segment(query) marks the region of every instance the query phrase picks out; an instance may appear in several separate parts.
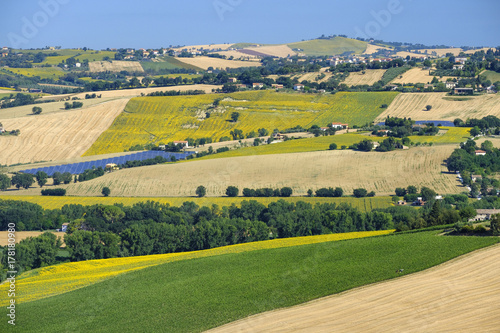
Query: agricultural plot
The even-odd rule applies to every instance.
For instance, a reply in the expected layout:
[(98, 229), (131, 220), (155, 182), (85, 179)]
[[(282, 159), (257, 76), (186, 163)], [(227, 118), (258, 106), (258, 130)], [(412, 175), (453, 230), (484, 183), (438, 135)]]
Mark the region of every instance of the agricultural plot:
[[(428, 292), (417, 287), (420, 283), (407, 277), (398, 280), (396, 270), (404, 267), (404, 274), (418, 272), (474, 250), (497, 243), (498, 239), (487, 237), (436, 237), (436, 233), (428, 233), (375, 237), (264, 249), (257, 251), (263, 243), (249, 243), (255, 250), (237, 252), (240, 248), (229, 249), (217, 256), (217, 249), (194, 253), (189, 257), (181, 257), (188, 254), (150, 256), (144, 258), (127, 258), (71, 263), (40, 269), (16, 279), (16, 311), (30, 314), (17, 323), (16, 331), (39, 332), (41, 326), (48, 332), (71, 331), (94, 331), (111, 332), (142, 331), (199, 332), (265, 311), (288, 307), (372, 283), (392, 279), (391, 283), (401, 281), (397, 288), (388, 285), (389, 295), (364, 293), (356, 299), (361, 309), (369, 309), (360, 322), (359, 311), (343, 302), (337, 306), (342, 313), (348, 308), (353, 309), (344, 317), (334, 316), (352, 324), (370, 321), (368, 328), (379, 328), (378, 323), (389, 321), (387, 332), (396, 326), (398, 330), (413, 329), (413, 319), (423, 328), (441, 323), (450, 325), (451, 319), (455, 328), (465, 327), (474, 332), (484, 327), (494, 330), (500, 323), (491, 313), (498, 311), (500, 285), (497, 262), (498, 252), (485, 250), (450, 272), (428, 283), (434, 287)], [(402, 317), (394, 310), (394, 299), (405, 300), (401, 306), (408, 310), (408, 314)], [(413, 290), (435, 301), (431, 303), (413, 303)], [(454, 301), (467, 302), (466, 321), (459, 307), (455, 308)], [(148, 320), (135, 316), (137, 309), (148, 309)], [(244, 327), (256, 328), (271, 321), (261, 320)], [(375, 300), (387, 303), (382, 308), (370, 306)], [(312, 322), (305, 320), (301, 323), (307, 327), (319, 322), (315, 316)], [(76, 309), (63, 316), (54, 316), (54, 313), (64, 313), (69, 307)], [(315, 314), (331, 314), (327, 307)], [(33, 302), (23, 298), (25, 292), (32, 296)], [(478, 281), (476, 272), (487, 278)], [(6, 289), (1, 289), (0, 295), (7, 295)], [(39, 295), (48, 298), (34, 300)], [(75, 290), (79, 285), (87, 287)], [(101, 282), (95, 284), (96, 276)], [(165, 264), (157, 265), (163, 259)], [(242, 299), (253, 300), (246, 303)], [(452, 294), (457, 298), (449, 299)], [(2, 298), (4, 306), (6, 296)]]
[(15, 74), (21, 75), (29, 77), (33, 77), (37, 76), (42, 79), (46, 79), (51, 78), (57, 80), (66, 74), (61, 68), (48, 67), (34, 68), (10, 68), (7, 70)]
[(500, 73), (494, 72), (495, 71), (486, 70), (481, 73), (481, 75), (486, 77), (486, 79), (491, 81), (493, 83), (500, 81)]
[(372, 54), (377, 52), (381, 50), (391, 50), (391, 48), (381, 46), (372, 44), (367, 44), (367, 46), (365, 51), (363, 54), (371, 55)]
[(164, 57), (159, 57), (154, 60), (156, 61), (141, 61), (141, 65), (145, 71), (153, 71), (157, 72), (162, 70), (181, 69), (202, 70), (202, 68), (187, 64), (178, 60), (178, 58), (166, 56)]
[[(500, 311), (500, 281), (498, 268), (495, 264), (500, 258), (500, 246), (494, 246), (456, 259), (432, 269), (409, 276), (362, 288), (289, 308), (262, 314), (241, 320), (210, 331), (210, 333), (224, 333), (244, 331), (250, 326), (254, 332), (276, 332), (280, 331), (297, 332), (321, 331), (325, 327), (334, 332), (390, 332), (401, 331), (452, 332), (495, 331), (500, 324), (500, 317), (485, 314)], [(394, 311), (394, 300), (398, 300), (397, 304), (398, 312)]]
[(460, 127), (444, 127), (440, 128), (447, 131), (443, 134), (439, 134), (435, 136), (409, 136), (410, 140), (415, 143), (419, 142), (420, 143), (446, 144), (455, 144), (459, 143), (464, 142), (470, 137), (470, 128)]
[[(80, 204), (85, 206), (89, 206), (98, 204), (107, 205), (122, 204), (126, 206), (131, 206), (139, 202), (152, 201), (179, 207), (186, 201), (190, 201), (195, 203), (201, 207), (209, 207), (215, 204), (221, 207), (235, 205), (240, 206), (242, 201), (247, 201), (254, 200), (267, 206), (269, 203), (281, 200), (295, 203), (299, 201), (309, 203), (313, 205), (327, 203), (346, 204), (358, 209), (363, 212), (368, 212), (374, 209), (381, 209), (391, 207), (393, 204), (389, 196), (382, 197), (360, 198), (349, 197), (331, 198), (307, 197), (290, 197), (286, 198), (272, 197), (267, 198), (261, 197), (252, 198), (238, 197), (205, 197), (201, 198), (195, 197), (97, 197), (51, 197), (36, 195), (30, 196), (22, 195), (16, 196), (2, 195), (0, 200), (16, 200), (25, 201), (37, 204), (41, 206), (45, 209), (59, 209), (67, 204)], [(39, 192), (38, 188), (35, 192)]]
[[(408, 117), (414, 120), (447, 120), (452, 121), (457, 118), (465, 120), (469, 118), (482, 118), (488, 115), (492, 115), (500, 117), (500, 95), (496, 94), (490, 94), (478, 96), (457, 97), (449, 96), (445, 93), (406, 93), (398, 95), (385, 111), (376, 118), (376, 121), (382, 121), (388, 116), (404, 118), (402, 117)], [(425, 111), (426, 105), (432, 105), (431, 111)]]
[(19, 129), (22, 133), (18, 136), (10, 136), (0, 137), (0, 144), (2, 148), (2, 154), (0, 154), (0, 164), (28, 163), (37, 161), (58, 160), (79, 156), (85, 152), (99, 136), (106, 129), (111, 125), (116, 116), (122, 112), (128, 102), (127, 98), (104, 103), (88, 108), (58, 113), (43, 114), (36, 116), (30, 116), (0, 120), (6, 128)]
[(358, 40), (340, 37), (336, 37), (333, 39), (318, 39), (307, 41), (293, 43), (287, 44), (291, 49), (300, 49), (299, 53), (303, 53), (309, 56), (326, 56), (339, 55), (345, 52), (353, 52), (357, 54), (362, 54), (367, 48), (368, 43)]
[[(420, 68), (415, 67), (407, 71), (400, 76), (399, 76), (390, 82), (393, 83), (403, 84), (412, 83), (422, 83), (426, 84), (431, 82), (435, 76), (429, 75), (429, 70), (425, 70)], [(446, 82), (448, 78), (455, 78), (453, 77), (445, 76), (441, 77), (437, 76), (435, 77), (441, 82)]]
[(365, 71), (365, 74), (362, 74), (362, 72), (351, 72), (347, 78), (342, 82), (349, 86), (358, 85), (372, 85), (378, 81), (382, 79), (382, 77), (387, 70), (381, 69), (369, 70), (369, 69)]
[(227, 186), (236, 186), (241, 189), (246, 188), (262, 188), (266, 187), (279, 188), (287, 186), (291, 187), (296, 195), (305, 196), (309, 188), (313, 190), (324, 187), (342, 187), (347, 195), (351, 194), (354, 188), (362, 187), (379, 195), (391, 195), (396, 187), (405, 187), (409, 185), (426, 186), (432, 188), (440, 194), (459, 193), (464, 190), (456, 180), (456, 175), (448, 173), (443, 163), (455, 149), (455, 145), (440, 145), (431, 147), (422, 147), (383, 153), (375, 152), (361, 152), (346, 150), (311, 152), (297, 154), (259, 155), (207, 160), (196, 160), (191, 162), (152, 166), (121, 170), (93, 180), (66, 186), (69, 195), (90, 196), (99, 196), (102, 188), (106, 186), (117, 196), (193, 196), (197, 187), (202, 184), (207, 190), (207, 196), (224, 196)]
[[(317, 82), (319, 83), (328, 81), (332, 76), (332, 73), (328, 73), (321, 71), (323, 72), (311, 72), (296, 76), (298, 78), (299, 82), (306, 81), (313, 82)], [(324, 74), (324, 78), (320, 79), (317, 78), (322, 75), (323, 74)], [(273, 76), (269, 76), (273, 78), (275, 77)], [(278, 77), (277, 75), (276, 78)]]
[[(15, 242), (18, 243), (23, 240), (30, 237), (36, 237), (40, 235), (45, 232), (39, 231), (16, 231), (15, 236)], [(7, 246), (8, 244), (8, 236), (9, 232), (7, 231), (0, 231), (0, 246)], [(58, 232), (51, 232), (62, 239), (60, 240), (62, 240), (64, 233)]]
[(116, 61), (103, 61), (89, 62), (89, 66), (90, 72), (119, 72), (123, 71), (134, 72), (144, 72), (143, 67), (142, 69), (141, 63), (134, 61)]
[[(398, 93), (392, 92), (370, 93), (339, 93), (332, 95), (312, 95), (289, 93), (278, 93), (270, 91), (255, 91), (213, 96), (207, 95), (163, 97), (143, 97), (131, 100), (125, 111), (99, 139), (85, 155), (92, 155), (123, 151), (134, 145), (150, 142), (168, 142), (176, 140), (184, 140), (189, 137), (194, 138), (211, 137), (214, 142), (225, 136), (230, 137), (230, 132), (235, 129), (241, 129), (245, 134), (263, 127), (272, 132), (274, 128), (285, 129), (297, 126), (309, 127), (313, 125), (325, 126), (330, 122), (343, 122), (351, 125), (361, 125), (371, 122), (382, 110), (379, 105), (390, 103)], [(224, 98), (216, 109), (208, 109), (216, 98)], [(232, 112), (237, 112), (241, 115), (236, 123), (229, 121)], [(210, 112), (210, 118), (205, 118), (205, 112)]]
[(269, 45), (271, 46), (266, 46), (254, 47), (244, 48), (247, 50), (252, 50), (270, 56), (282, 58), (286, 58), (287, 57), (296, 55), (297, 53), (291, 49), (288, 45)]
[[(229, 254), (235, 254), (263, 250), (276, 249), (344, 240), (364, 238), (390, 234), (395, 230), (384, 230), (381, 231), (357, 232), (281, 239), (233, 245), (200, 251), (119, 258), (60, 264), (60, 265), (42, 268), (27, 272), (19, 277), (18, 288), (21, 292), (16, 298), (16, 303), (25, 303), (69, 292), (129, 272), (176, 261), (181, 261), (198, 258), (204, 258)], [(0, 291), (7, 290), (7, 283), (0, 286)], [(0, 298), (0, 305), (5, 305), (5, 298)], [(59, 283), (54, 283), (55, 279)]]
[(210, 67), (217, 69), (235, 68), (256, 67), (260, 67), (262, 63), (255, 61), (249, 61), (229, 60), (217, 58), (213, 58), (204, 56), (198, 56), (191, 58), (175, 58), (180, 62), (206, 70)]

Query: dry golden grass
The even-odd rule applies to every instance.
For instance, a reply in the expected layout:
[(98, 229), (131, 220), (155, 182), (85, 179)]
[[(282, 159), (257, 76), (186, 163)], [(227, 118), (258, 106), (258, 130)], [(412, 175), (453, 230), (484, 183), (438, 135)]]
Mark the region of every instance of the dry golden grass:
[(144, 71), (140, 63), (135, 61), (114, 61), (108, 62), (110, 61), (102, 61), (90, 62), (89, 65), (90, 72), (107, 72), (105, 71), (116, 72), (126, 71), (133, 72), (142, 72)]
[(367, 47), (364, 53), (363, 54), (371, 55), (372, 54), (377, 52), (382, 49), (383, 50), (391, 50), (390, 48), (386, 47), (379, 46), (371, 44), (367, 44)]
[[(98, 95), (102, 95), (102, 98), (110, 98), (129, 97), (133, 97), (140, 96), (142, 93), (146, 95), (153, 92), (162, 91), (179, 91), (198, 90), (202, 90), (207, 93), (211, 93), (213, 89), (217, 89), (223, 86), (207, 85), (202, 84), (200, 85), (187, 85), (177, 86), (161, 87), (147, 88), (127, 89), (107, 91), (100, 91), (94, 92)], [(86, 93), (83, 93), (75, 95), (80, 98), (84, 98)]]
[[(429, 75), (429, 70), (424, 70), (420, 68), (413, 68), (409, 70), (402, 74), (402, 78), (397, 77), (390, 83), (397, 83), (401, 84), (408, 83), (422, 83), (426, 84), (431, 82), (434, 76)], [(441, 82), (446, 82), (448, 78), (454, 78), (446, 76), (441, 77), (437, 76), (437, 79)]]
[(119, 99), (83, 109), (58, 113), (45, 114), (0, 120), (7, 129), (20, 129), (21, 133), (19, 136), (0, 136), (0, 145), (2, 149), (0, 156), (0, 164), (8, 164), (25, 163), (38, 161), (61, 160), (82, 155), (93, 143), (113, 122), (126, 106), (128, 99)]
[[(301, 82), (305, 80), (311, 82), (317, 82), (319, 83), (328, 81), (332, 76), (332, 74), (331, 73), (321, 72), (320, 73), (316, 72), (310, 72), (312, 73), (307, 73), (297, 76), (300, 83)], [(319, 80), (316, 78), (322, 74), (325, 74), (325, 77)]]
[(464, 52), (466, 54), (472, 54), (476, 52), (482, 51), (486, 52), (490, 49), (492, 49), (494, 51), (497, 49), (493, 47), (492, 48), (486, 47), (485, 48), (469, 50)]
[[(37, 231), (17, 231), (15, 234), (15, 239), (16, 243), (19, 243), (20, 241), (25, 239), (29, 237), (36, 237), (40, 235), (45, 232)], [(7, 231), (0, 231), (0, 246), (7, 246), (8, 244), (8, 236), (9, 232)], [(54, 234), (59, 237), (63, 242), (63, 235), (66, 233), (58, 232), (51, 232)]]
[(247, 331), (258, 332), (465, 332), (496, 332), (500, 326), (500, 282), (500, 245), (474, 252), (425, 271), (349, 291), (285, 309), (263, 313), (208, 331), (212, 333), (239, 332)]
[(437, 56), (439, 57), (444, 56), (448, 53), (452, 53), (453, 55), (458, 56), (460, 52), (464, 51), (460, 48), (444, 48), (442, 49), (424, 49), (420, 50), (424, 55), (427, 50), (427, 55), (432, 56)]
[[(465, 120), (469, 118), (481, 118), (491, 114), (500, 118), (500, 96), (491, 94), (471, 97), (472, 96), (462, 97), (451, 97), (444, 93), (405, 93), (397, 96), (389, 106), (388, 109), (377, 117), (376, 121), (382, 121), (388, 116), (409, 117), (415, 120), (447, 120), (452, 121), (457, 118)], [(432, 105), (431, 111), (424, 111), (425, 105)]]
[(228, 68), (256, 67), (261, 66), (260, 62), (252, 61), (248, 61), (228, 60), (224, 59), (214, 58), (203, 56), (199, 56), (192, 58), (175, 58), (184, 63), (201, 68), (207, 70), (209, 67), (225, 69)]
[(226, 51), (221, 51), (216, 53), (223, 55), (224, 55), (228, 58), (232, 56), (234, 59), (235, 60), (242, 60), (242, 59), (246, 60), (259, 61), (259, 57), (247, 54), (245, 54), (236, 50), (228, 50)]
[(262, 53), (268, 55), (283, 58), (296, 55), (297, 53), (291, 49), (288, 45), (277, 45), (273, 46), (269, 46), (251, 47), (245, 49), (251, 50)]
[(208, 196), (222, 196), (230, 185), (239, 187), (240, 191), (244, 188), (260, 188), (265, 187), (280, 188), (286, 186), (292, 187), (295, 195), (305, 195), (308, 189), (317, 189), (323, 187), (342, 187), (346, 195), (352, 194), (353, 189), (362, 187), (379, 195), (393, 194), (395, 187), (405, 187), (412, 184), (433, 188), (440, 194), (461, 192), (463, 189), (456, 180), (456, 175), (443, 173), (446, 169), (442, 164), (456, 147), (452, 145), (415, 148), (384, 153), (372, 152), (358, 152), (349, 150), (327, 151), (271, 155), (249, 156), (195, 161), (191, 162), (126, 169), (89, 181), (66, 186), (69, 195), (80, 196), (99, 196), (103, 187), (109, 187), (113, 196), (193, 196), (197, 187), (201, 185), (206, 187)]
[(369, 70), (369, 69), (365, 71), (365, 74), (362, 74), (362, 72), (351, 72), (344, 82), (342, 82), (349, 86), (358, 85), (372, 85), (376, 82), (382, 79), (382, 77), (386, 70), (382, 69)]
[(400, 57), (406, 58), (408, 56), (418, 58), (426, 57), (426, 55), (424, 54), (415, 53), (411, 52), (403, 51), (401, 51), (396, 53), (397, 56)]

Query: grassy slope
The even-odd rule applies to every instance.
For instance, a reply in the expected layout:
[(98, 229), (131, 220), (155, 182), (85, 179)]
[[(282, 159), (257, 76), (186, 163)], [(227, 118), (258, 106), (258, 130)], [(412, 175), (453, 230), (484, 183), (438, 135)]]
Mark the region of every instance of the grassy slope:
[(300, 52), (310, 56), (334, 55), (338, 55), (347, 52), (352, 51), (357, 54), (361, 54), (366, 50), (367, 44), (366, 42), (360, 41), (353, 39), (346, 38), (340, 37), (335, 37), (334, 39), (326, 40), (317, 39), (308, 41), (287, 44), (290, 48), (295, 49), (299, 49), (304, 50)]
[(490, 71), (488, 70), (483, 72), (480, 74), (486, 76), (487, 80), (489, 80), (493, 83), (500, 81), (500, 73), (499, 73), (492, 71)]
[[(279, 93), (268, 91), (256, 91), (230, 94), (222, 96), (208, 95), (164, 97), (146, 97), (136, 98), (130, 101), (125, 112), (120, 115), (109, 129), (102, 134), (85, 155), (93, 155), (124, 151), (134, 145), (147, 143), (151, 139), (150, 133), (156, 135), (159, 142), (168, 142), (176, 140), (183, 140), (189, 137), (193, 138), (212, 137), (215, 143), (223, 136), (230, 136), (230, 130), (241, 129), (244, 134), (264, 127), (271, 132), (274, 128), (284, 129), (298, 126), (309, 127), (315, 124), (322, 126), (334, 121), (347, 123), (351, 125), (362, 125), (372, 121), (384, 110), (379, 108), (381, 104), (390, 104), (397, 94), (393, 92), (373, 93), (339, 93), (332, 95), (316, 95), (289, 93)], [(237, 101), (222, 101), (219, 105), (223, 108), (222, 112), (213, 112), (210, 118), (201, 121), (196, 117), (198, 110), (203, 110), (217, 98), (229, 97)], [(235, 111), (240, 113), (239, 121), (235, 123), (228, 121), (230, 114)]]
[(190, 69), (198, 71), (202, 70), (201, 68), (191, 65), (184, 63), (173, 57), (165, 56), (167, 57), (162, 57), (158, 58), (162, 61), (157, 62), (147, 61), (141, 61), (141, 65), (145, 71), (150, 70), (158, 71), (164, 69)]
[(50, 78), (57, 80), (58, 79), (66, 74), (65, 72), (58, 68), (48, 67), (45, 67), (41, 68), (9, 68), (8, 70), (16, 74), (22, 75), (24, 76), (31, 77), (38, 76), (43, 79)]
[(120, 203), (127, 206), (131, 206), (139, 202), (149, 201), (156, 201), (165, 204), (169, 204), (173, 206), (179, 206), (188, 201), (194, 202), (201, 207), (205, 206), (209, 207), (214, 204), (220, 207), (229, 206), (233, 204), (240, 205), (243, 200), (247, 201), (254, 200), (265, 205), (280, 200), (284, 200), (288, 202), (295, 202), (302, 201), (314, 205), (320, 203), (334, 203), (338, 204), (345, 203), (350, 205), (364, 212), (370, 211), (377, 208), (387, 208), (393, 205), (390, 197), (386, 196), (361, 198), (347, 197), (334, 198), (302, 197), (278, 198), (279, 197), (263, 198), (253, 198), (237, 197), (233, 198), (227, 197), (206, 197), (202, 198), (192, 197), (166, 197), (162, 198), (158, 197), (68, 197), (26, 196), (0, 196), (0, 200), (16, 200), (25, 201), (38, 204), (45, 209), (58, 209), (67, 204), (80, 204), (86, 206), (97, 204), (108, 205), (112, 205), (116, 203)]
[[(170, 263), (134, 272), (65, 294), (17, 306), (18, 321), (16, 329), (25, 332), (38, 332), (42, 329), (48, 332), (70, 331), (75, 332), (103, 331), (110, 332), (138, 331), (157, 332), (197, 332), (264, 311), (294, 305), (356, 287), (396, 277), (395, 271), (403, 267), (405, 274), (422, 270), (476, 249), (496, 243), (499, 238), (473, 237), (438, 237), (435, 232), (423, 233), (381, 237), (233, 254)], [(5, 331), (15, 331), (11, 327)], [(1, 325), (7, 326), (5, 320)]]

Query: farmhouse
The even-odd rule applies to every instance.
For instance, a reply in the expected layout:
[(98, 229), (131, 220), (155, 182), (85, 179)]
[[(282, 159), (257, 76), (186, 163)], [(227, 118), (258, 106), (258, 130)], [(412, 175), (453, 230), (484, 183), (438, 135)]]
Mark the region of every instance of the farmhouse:
[(483, 150), (476, 150), (475, 153), (476, 156), (483, 156), (487, 154), (487, 152)]
[(272, 87), (276, 89), (282, 89), (285, 87), (281, 84), (272, 84)]
[(327, 127), (320, 127), (320, 130), (325, 131), (329, 130), (331, 128)]
[(253, 83), (253, 89), (260, 89), (264, 87), (264, 84), (262, 83)]
[(110, 171), (118, 170), (118, 168), (117, 164), (113, 163), (108, 163), (107, 165), (106, 163), (105, 170)]
[(0, 125), (0, 133), (5, 133), (6, 131), (3, 126)]
[(473, 88), (455, 88), (454, 90), (454, 94), (459, 95), (473, 95)]
[(464, 65), (467, 60), (467, 58), (465, 57), (456, 57), (455, 60), (456, 63), (460, 63), (460, 64)]
[(416, 201), (413, 203), (418, 206), (423, 206), (425, 204), (425, 200), (424, 202), (422, 197), (418, 197)]
[(189, 145), (188, 141), (175, 141), (173, 142), (175, 146), (180, 145), (185, 148), (190, 148)]
[(236, 83), (237, 82), (237, 78), (231, 77), (229, 79), (228, 77), (228, 82), (231, 83)]
[(462, 64), (458, 65), (453, 65), (453, 70), (462, 70), (464, 67), (464, 65)]
[(458, 82), (449, 81), (445, 83), (447, 89), (454, 89), (456, 87), (457, 83)]
[(334, 129), (349, 129), (348, 124), (338, 123), (339, 122), (335, 122), (331, 124), (331, 127)]
[(294, 90), (299, 91), (304, 89), (304, 85), (300, 84), (295, 84), (294, 86)]
[(474, 218), (470, 219), (471, 222), (478, 221), (490, 220), (492, 216), (493, 215), (500, 214), (500, 209), (478, 209), (476, 210), (477, 214)]
[(471, 178), (473, 182), (476, 182), (478, 180), (482, 180), (482, 176), (480, 175), (471, 175)]
[(239, 89), (246, 89), (249, 87), (245, 84), (238, 84), (235, 86)]

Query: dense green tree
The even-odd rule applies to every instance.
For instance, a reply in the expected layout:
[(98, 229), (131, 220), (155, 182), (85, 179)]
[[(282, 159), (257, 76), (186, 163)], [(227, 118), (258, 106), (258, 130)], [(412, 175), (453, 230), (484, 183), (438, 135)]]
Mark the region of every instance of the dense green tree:
[(239, 112), (232, 112), (231, 114), (231, 118), (232, 122), (237, 122), (238, 120), (240, 115)]
[(353, 189), (353, 195), (358, 198), (366, 197), (368, 193), (369, 192), (365, 189), (363, 188)]
[(407, 192), (408, 191), (404, 188), (396, 188), (395, 191), (396, 196), (404, 196)]
[(4, 190), (8, 189), (11, 185), (11, 178), (8, 176), (4, 174), (0, 174), (0, 190), (4, 191)]
[(103, 196), (108, 197), (110, 195), (111, 191), (110, 191), (109, 187), (103, 187), (102, 190), (102, 192), (101, 192)]
[(259, 137), (269, 136), (267, 135), (269, 135), (269, 131), (268, 130), (264, 128), (260, 128), (259, 130), (258, 128), (258, 133)]
[(195, 192), (198, 197), (204, 197), (206, 194), (206, 188), (203, 186), (201, 185), (197, 187), (196, 192)]
[(43, 108), (36, 106), (32, 108), (32, 113), (36, 115), (40, 114), (41, 112), (42, 114), (42, 109)]
[(53, 182), (53, 183), (55, 186), (59, 185), (63, 182), (63, 178), (61, 173), (59, 172), (54, 172), (53, 176), (52, 174)]
[(65, 184), (69, 184), (73, 180), (73, 176), (72, 175), (70, 172), (66, 172), (62, 173), (61, 177), (61, 181)]
[(16, 186), (19, 190), (22, 186), (24, 189), (28, 189), (34, 182), (33, 176), (30, 174), (17, 174), (12, 177), (11, 181), (12, 185)]
[(284, 187), (280, 189), (280, 197), (290, 197), (293, 193), (293, 192), (292, 188), (288, 187)]
[(233, 186), (228, 186), (226, 190), (226, 195), (229, 197), (237, 197), (239, 192), (239, 189), (237, 187)]
[(500, 234), (500, 214), (496, 214), (491, 217), (490, 227), (494, 235), (496, 235)]
[(427, 187), (422, 187), (421, 192), (421, 194), (423, 201), (427, 201), (434, 200), (437, 194), (435, 191)]
[(329, 147), (329, 150), (336, 150), (337, 148), (337, 144), (335, 143), (331, 143)]
[(36, 180), (39, 186), (42, 187), (46, 184), (48, 179), (48, 175), (44, 172), (42, 171), (38, 171), (35, 175)]

